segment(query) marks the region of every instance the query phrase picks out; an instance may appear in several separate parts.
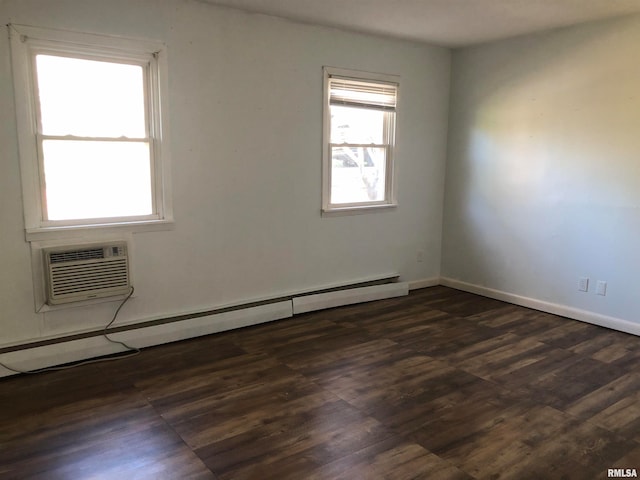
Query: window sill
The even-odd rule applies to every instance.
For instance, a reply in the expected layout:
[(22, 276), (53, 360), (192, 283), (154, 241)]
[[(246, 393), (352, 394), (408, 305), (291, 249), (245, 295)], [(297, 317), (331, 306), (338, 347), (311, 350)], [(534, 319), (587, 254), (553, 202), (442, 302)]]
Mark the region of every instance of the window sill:
[(383, 210), (389, 210), (397, 208), (398, 204), (396, 203), (389, 204), (369, 205), (326, 208), (322, 210), (322, 217), (344, 216), (364, 214), (371, 213)]
[(72, 238), (91, 236), (99, 236), (107, 234), (117, 234), (147, 232), (173, 230), (174, 226), (174, 220), (164, 219), (166, 220), (153, 220), (130, 222), (69, 226), (44, 227), (28, 229), (25, 232), (25, 237), (28, 242), (50, 240), (61, 240)]

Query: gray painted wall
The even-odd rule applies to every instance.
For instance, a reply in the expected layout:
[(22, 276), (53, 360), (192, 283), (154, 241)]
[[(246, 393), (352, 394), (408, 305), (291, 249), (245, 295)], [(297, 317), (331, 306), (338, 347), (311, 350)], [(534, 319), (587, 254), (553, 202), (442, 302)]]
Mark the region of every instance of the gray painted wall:
[[(212, 6), (190, 0), (59, 0), (6, 0), (0, 3), (0, 24), (13, 23), (155, 39), (168, 44), (169, 73), (170, 133), (175, 230), (132, 235), (136, 295), (122, 312), (119, 322), (138, 321), (395, 272), (405, 280), (431, 279), (439, 275), (449, 87), (450, 52), (446, 49), (317, 27)], [(401, 75), (397, 137), (398, 209), (356, 216), (321, 218), (322, 69), (324, 65)], [(0, 166), (0, 266), (0, 346), (89, 329), (106, 324), (115, 310), (114, 302), (41, 314), (35, 314), (29, 243), (25, 242), (8, 38), (0, 34)], [(425, 251), (423, 261), (417, 263), (417, 250)]]
[[(640, 16), (632, 17), (596, 23), (455, 51), (452, 66), (452, 88), (443, 241), (442, 275), (471, 284), (640, 324), (640, 250), (640, 87)], [(591, 283), (588, 293), (578, 292), (578, 277), (590, 277)], [(596, 280), (608, 281), (607, 296), (595, 295)]]

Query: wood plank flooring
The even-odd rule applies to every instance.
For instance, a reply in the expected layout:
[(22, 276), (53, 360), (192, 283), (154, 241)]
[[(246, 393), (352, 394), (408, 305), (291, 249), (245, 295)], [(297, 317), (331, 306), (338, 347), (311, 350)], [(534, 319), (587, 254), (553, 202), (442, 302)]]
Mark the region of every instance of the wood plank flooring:
[(277, 322), (147, 349), (135, 357), (62, 371), (0, 379), (0, 479), (430, 479), (605, 479), (609, 468), (634, 468), (640, 471), (640, 338), (442, 287), (413, 291), (409, 296), (306, 314)]

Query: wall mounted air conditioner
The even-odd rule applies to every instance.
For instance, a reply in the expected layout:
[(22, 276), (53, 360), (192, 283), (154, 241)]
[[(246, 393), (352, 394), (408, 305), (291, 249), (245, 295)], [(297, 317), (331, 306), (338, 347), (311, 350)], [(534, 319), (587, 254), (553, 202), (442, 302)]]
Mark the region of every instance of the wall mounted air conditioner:
[(127, 294), (130, 290), (129, 261), (126, 242), (113, 242), (106, 244), (99, 244), (45, 248), (44, 252), (44, 268), (46, 288), (47, 304), (52, 305), (75, 302), (97, 298)]

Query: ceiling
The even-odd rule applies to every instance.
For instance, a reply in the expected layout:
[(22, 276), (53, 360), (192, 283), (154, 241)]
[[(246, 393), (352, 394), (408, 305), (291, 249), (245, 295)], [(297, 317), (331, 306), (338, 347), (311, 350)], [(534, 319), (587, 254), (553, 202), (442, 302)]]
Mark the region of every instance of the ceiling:
[(301, 22), (336, 27), (356, 31), (414, 40), (451, 47), (461, 47), (538, 31), (594, 20), (640, 12), (640, 0), (204, 0), (209, 3), (226, 6), (252, 12), (278, 16)]

